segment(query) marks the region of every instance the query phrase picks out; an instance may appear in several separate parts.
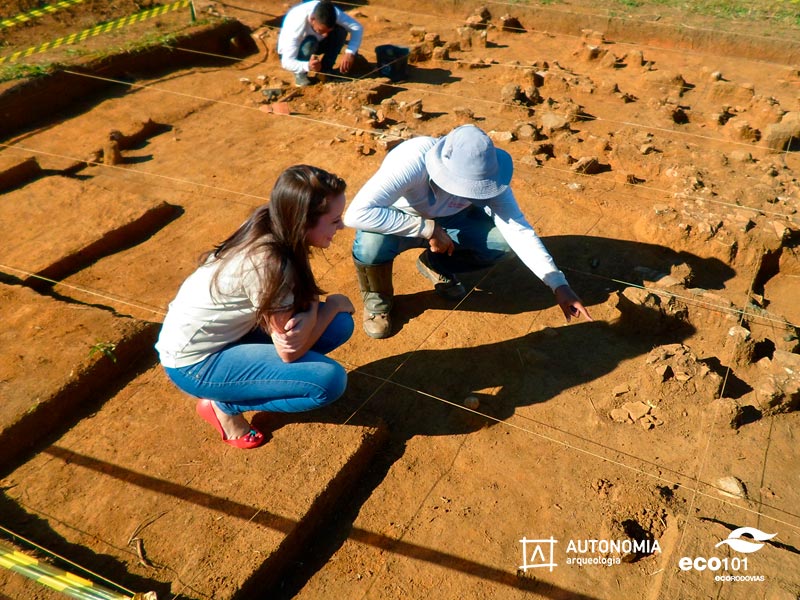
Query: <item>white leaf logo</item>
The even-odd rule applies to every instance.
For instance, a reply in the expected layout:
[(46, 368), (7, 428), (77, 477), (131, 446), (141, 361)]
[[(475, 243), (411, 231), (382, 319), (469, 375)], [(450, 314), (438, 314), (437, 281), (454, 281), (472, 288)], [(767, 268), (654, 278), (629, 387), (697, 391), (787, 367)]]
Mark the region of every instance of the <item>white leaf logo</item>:
[(714, 546), (717, 547), (724, 544), (728, 545), (736, 551), (742, 553), (752, 553), (757, 551), (763, 547), (764, 543), (757, 543), (746, 539), (742, 539), (742, 535), (746, 534), (749, 535), (758, 542), (764, 542), (774, 537), (778, 533), (769, 534), (752, 527), (742, 527), (734, 530), (730, 533), (727, 539), (721, 541)]

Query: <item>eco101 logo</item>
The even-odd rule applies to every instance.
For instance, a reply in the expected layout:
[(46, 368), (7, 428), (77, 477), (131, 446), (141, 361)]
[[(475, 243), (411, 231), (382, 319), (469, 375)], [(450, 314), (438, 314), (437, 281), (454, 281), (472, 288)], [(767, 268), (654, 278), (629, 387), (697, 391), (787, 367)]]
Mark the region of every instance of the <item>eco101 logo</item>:
[[(720, 557), (716, 556), (705, 557), (700, 556), (696, 557), (682, 557), (677, 564), (682, 571), (709, 571), (715, 573), (714, 581), (735, 582), (763, 582), (766, 576), (748, 573), (749, 565), (747, 556)], [(766, 544), (762, 543), (774, 537), (777, 533), (769, 534), (752, 527), (742, 527), (731, 531), (727, 538), (717, 543), (714, 548), (724, 545), (728, 546), (737, 553), (749, 555), (760, 550)], [(750, 539), (742, 537), (747, 535)]]

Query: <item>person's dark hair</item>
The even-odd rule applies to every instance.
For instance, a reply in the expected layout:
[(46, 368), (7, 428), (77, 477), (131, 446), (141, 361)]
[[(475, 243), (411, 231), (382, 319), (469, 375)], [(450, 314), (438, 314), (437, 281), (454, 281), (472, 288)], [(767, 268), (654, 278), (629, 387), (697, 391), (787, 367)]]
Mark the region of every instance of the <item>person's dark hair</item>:
[(280, 299), (279, 294), (287, 289), (293, 291), (295, 311), (305, 311), (316, 296), (325, 293), (317, 285), (311, 269), (306, 233), (317, 224), (321, 216), (328, 212), (330, 199), (344, 193), (346, 182), (335, 175), (316, 167), (305, 165), (296, 165), (286, 169), (278, 178), (272, 190), (269, 203), (258, 207), (244, 223), (228, 238), (202, 257), (203, 263), (207, 260), (223, 262), (212, 281), (212, 287), (217, 288), (217, 277), (227, 261), (240, 252), (247, 257), (263, 253), (264, 260), (255, 263), (264, 265), (262, 276), (264, 287), (257, 313), (259, 325), (266, 327), (269, 315), (274, 312)]
[(311, 15), (319, 24), (331, 29), (335, 27), (337, 20), (336, 8), (334, 6), (330, 1), (322, 0), (314, 8)]

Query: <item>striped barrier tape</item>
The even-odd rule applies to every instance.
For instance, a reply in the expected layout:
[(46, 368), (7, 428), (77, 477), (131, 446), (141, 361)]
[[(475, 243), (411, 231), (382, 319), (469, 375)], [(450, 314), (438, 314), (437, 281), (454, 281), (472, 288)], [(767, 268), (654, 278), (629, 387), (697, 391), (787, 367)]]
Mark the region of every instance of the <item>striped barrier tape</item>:
[(87, 38), (110, 32), (173, 11), (190, 6), (192, 0), (178, 0), (170, 4), (159, 6), (105, 23), (93, 27), (25, 50), (16, 52), (6, 57), (0, 57), (0, 64), (11, 62), (64, 45), (68, 45), (86, 40)]
[(47, 14), (51, 14), (80, 3), (85, 0), (61, 0), (55, 3), (31, 10), (28, 12), (19, 14), (13, 17), (9, 18), (0, 19), (0, 29), (6, 28), (32, 20), (43, 16)]
[(98, 585), (91, 581), (67, 572), (4, 545), (0, 542), (0, 566), (30, 579), (73, 598), (81, 600), (131, 600), (131, 596), (127, 596)]

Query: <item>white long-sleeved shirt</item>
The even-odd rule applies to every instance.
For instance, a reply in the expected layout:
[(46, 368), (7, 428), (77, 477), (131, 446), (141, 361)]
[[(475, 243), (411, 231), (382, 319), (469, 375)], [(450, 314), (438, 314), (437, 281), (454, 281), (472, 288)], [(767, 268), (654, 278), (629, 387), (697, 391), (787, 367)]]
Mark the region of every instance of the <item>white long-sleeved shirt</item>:
[[(307, 73), (309, 69), (308, 61), (297, 60), (298, 51), (303, 40), (311, 34), (321, 41), (324, 37), (315, 32), (308, 20), (319, 0), (305, 2), (291, 8), (285, 16), (279, 35), (277, 49), (281, 59), (281, 65), (284, 69), (294, 73)], [(357, 53), (360, 47), (363, 35), (363, 28), (361, 24), (346, 13), (336, 7), (337, 24), (348, 30), (350, 34), (346, 52)]]
[(468, 199), (449, 194), (434, 184), (429, 178), (425, 164), (425, 154), (438, 140), (431, 137), (416, 137), (401, 143), (388, 154), (379, 169), (358, 192), (345, 212), (344, 223), (349, 227), (372, 232), (410, 237), (431, 238), (436, 218), (453, 215), (472, 205), (482, 208), (490, 217), (511, 248), (529, 269), (552, 290), (567, 283), (566, 277), (557, 267), (553, 259), (523, 214), (510, 187), (500, 195), (487, 200)]

